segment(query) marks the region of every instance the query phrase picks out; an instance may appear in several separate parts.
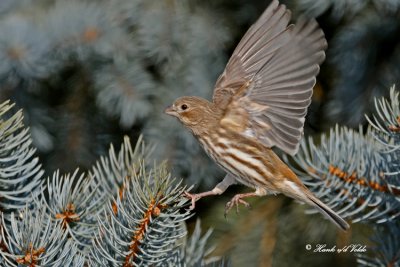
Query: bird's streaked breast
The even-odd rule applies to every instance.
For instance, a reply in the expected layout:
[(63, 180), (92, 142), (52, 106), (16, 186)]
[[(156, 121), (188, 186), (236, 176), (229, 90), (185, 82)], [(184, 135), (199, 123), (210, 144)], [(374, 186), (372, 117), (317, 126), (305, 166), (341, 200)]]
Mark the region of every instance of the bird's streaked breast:
[(269, 181), (272, 176), (271, 172), (268, 169), (262, 156), (263, 150), (261, 152), (259, 148), (247, 143), (247, 139), (243, 138), (240, 140), (235, 140), (231, 141), (232, 137), (227, 133), (230, 133), (222, 128), (214, 134), (199, 137), (199, 141), (206, 152), (219, 166), (229, 173), (233, 174), (239, 180), (239, 182), (252, 187), (266, 187), (270, 188), (272, 186)]

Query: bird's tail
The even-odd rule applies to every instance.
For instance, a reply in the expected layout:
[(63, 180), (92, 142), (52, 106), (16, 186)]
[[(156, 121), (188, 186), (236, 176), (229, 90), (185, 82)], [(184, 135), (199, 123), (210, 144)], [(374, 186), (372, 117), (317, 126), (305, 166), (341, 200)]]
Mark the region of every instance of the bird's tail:
[(310, 202), (309, 203), (317, 208), (319, 212), (326, 216), (326, 217), (334, 223), (340, 228), (345, 231), (349, 229), (350, 228), (349, 224), (331, 209), (317, 198), (310, 192), (307, 192), (307, 197)]
[(282, 192), (287, 195), (302, 202), (304, 202), (317, 208), (319, 212), (325, 216), (340, 228), (345, 231), (350, 228), (349, 224), (325, 204), (318, 199), (311, 191), (298, 180), (297, 176), (293, 173), (291, 180), (287, 179), (283, 184), (281, 188)]

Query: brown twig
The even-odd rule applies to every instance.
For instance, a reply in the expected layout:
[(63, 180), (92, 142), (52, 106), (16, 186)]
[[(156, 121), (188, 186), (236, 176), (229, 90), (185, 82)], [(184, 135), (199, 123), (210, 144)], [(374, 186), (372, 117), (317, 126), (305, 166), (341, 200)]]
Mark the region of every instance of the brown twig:
[(137, 229), (134, 233), (132, 239), (132, 243), (129, 247), (129, 249), (130, 253), (125, 257), (125, 261), (123, 265), (123, 267), (133, 267), (132, 263), (131, 263), (139, 250), (140, 245), (143, 240), (145, 235), (148, 228), (148, 224), (149, 224), (151, 220), (151, 216), (155, 216), (156, 217), (160, 215), (162, 209), (166, 208), (166, 205), (161, 204), (155, 205), (155, 199), (152, 199), (147, 210), (144, 214), (142, 222), (139, 225)]
[(16, 259), (16, 262), (19, 264), (27, 265), (30, 267), (35, 267), (37, 264), (38, 258), (40, 255), (41, 254), (45, 252), (45, 248), (43, 247), (40, 248), (35, 250), (32, 244), (30, 244), (24, 256)]
[(65, 209), (63, 213), (59, 213), (55, 215), (56, 219), (60, 220), (61, 218), (63, 228), (65, 229), (69, 223), (75, 222), (80, 220), (79, 216), (75, 211), (75, 205), (71, 203), (69, 203)]
[[(339, 168), (332, 165), (330, 165), (328, 170), (330, 174), (334, 175), (344, 181), (347, 182), (355, 183), (365, 187), (369, 187), (373, 190), (392, 194), (396, 196), (400, 196), (400, 190), (395, 188), (391, 188), (391, 189), (386, 185), (382, 185), (377, 182), (372, 181), (368, 181), (365, 177), (358, 177), (357, 173), (355, 171), (351, 174), (348, 173), (344, 171)], [(382, 172), (381, 176), (385, 175)]]

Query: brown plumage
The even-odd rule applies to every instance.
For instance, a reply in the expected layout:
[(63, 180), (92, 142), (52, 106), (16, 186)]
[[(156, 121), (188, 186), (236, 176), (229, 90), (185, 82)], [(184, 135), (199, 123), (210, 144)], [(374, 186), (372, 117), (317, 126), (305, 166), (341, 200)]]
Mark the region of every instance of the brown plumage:
[(311, 101), (312, 89), (315, 84), (315, 77), (319, 71), (319, 66), (325, 58), (326, 41), (323, 33), (314, 20), (301, 20), (295, 25), (288, 25), (291, 15), (285, 6), (274, 0), (264, 12), (255, 24), (249, 29), (236, 48), (224, 71), (216, 82), (212, 103), (199, 97), (180, 97), (164, 112), (178, 118), (196, 137), (206, 152), (227, 174), (223, 181), (216, 186), (213, 190), (197, 194), (185, 193), (192, 201), (193, 209), (197, 200), (204, 196), (222, 194), (230, 184), (239, 183), (254, 188), (256, 192), (236, 195), (227, 205), (226, 211), (239, 203), (249, 206), (242, 198), (252, 196), (262, 196), (268, 193), (280, 193), (314, 206), (342, 229), (346, 230), (350, 227), (344, 220), (318, 199), (306, 188), (295, 174), (271, 149), (274, 145), (292, 156), (297, 152), (303, 130), (305, 114)]

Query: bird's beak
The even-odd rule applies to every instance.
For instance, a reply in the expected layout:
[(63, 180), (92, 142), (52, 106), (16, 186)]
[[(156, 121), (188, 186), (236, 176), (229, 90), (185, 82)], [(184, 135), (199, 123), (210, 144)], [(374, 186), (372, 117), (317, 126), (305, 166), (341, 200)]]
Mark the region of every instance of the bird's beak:
[(175, 110), (173, 106), (171, 106), (167, 107), (164, 111), (164, 113), (169, 115), (177, 117), (175, 116), (177, 116), (177, 112)]

